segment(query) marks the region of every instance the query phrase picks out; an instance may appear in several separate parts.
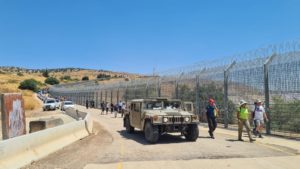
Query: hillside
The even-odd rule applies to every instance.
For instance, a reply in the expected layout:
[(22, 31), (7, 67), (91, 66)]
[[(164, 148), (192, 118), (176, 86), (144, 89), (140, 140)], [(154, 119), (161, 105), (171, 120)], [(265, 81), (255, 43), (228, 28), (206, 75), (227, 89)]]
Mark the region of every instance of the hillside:
[(34, 92), (27, 90), (22, 90), (18, 89), (20, 82), (27, 79), (34, 79), (40, 83), (39, 88), (45, 88), (49, 86), (44, 83), (46, 78), (41, 74), (45, 71), (48, 71), (50, 77), (56, 77), (60, 82), (60, 84), (65, 84), (70, 83), (77, 82), (81, 81), (84, 76), (88, 76), (90, 80), (97, 79), (97, 75), (101, 74), (107, 77), (103, 79), (100, 79), (104, 81), (120, 79), (119, 80), (130, 78), (130, 79), (140, 77), (140, 75), (121, 72), (116, 72), (101, 70), (96, 70), (76, 68), (70, 68), (48, 69), (28, 69), (16, 67), (0, 67), (0, 93), (17, 92), (22, 92), (25, 102), (25, 110), (33, 110), (41, 107), (40, 103), (36, 100), (34, 96)]

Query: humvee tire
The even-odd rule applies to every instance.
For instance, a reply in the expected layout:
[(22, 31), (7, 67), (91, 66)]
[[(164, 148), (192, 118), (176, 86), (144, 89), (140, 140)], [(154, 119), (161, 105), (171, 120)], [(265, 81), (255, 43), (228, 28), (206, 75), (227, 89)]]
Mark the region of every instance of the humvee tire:
[(196, 141), (199, 135), (199, 131), (198, 126), (197, 124), (191, 124), (188, 126), (188, 130), (186, 131), (185, 138), (190, 141)]
[(156, 143), (158, 141), (159, 137), (159, 131), (158, 126), (156, 126), (152, 125), (150, 121), (146, 121), (144, 132), (146, 141), (152, 144)]
[(134, 131), (134, 126), (133, 128), (130, 124), (130, 121), (128, 116), (126, 116), (124, 121), (127, 133), (133, 133)]

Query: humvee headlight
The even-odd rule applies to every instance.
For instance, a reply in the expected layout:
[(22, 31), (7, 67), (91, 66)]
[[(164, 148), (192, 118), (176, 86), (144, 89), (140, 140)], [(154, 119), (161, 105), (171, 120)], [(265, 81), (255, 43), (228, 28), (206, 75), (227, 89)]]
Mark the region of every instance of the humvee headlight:
[(163, 120), (164, 123), (167, 123), (168, 122), (168, 118), (166, 117), (164, 117)]
[(185, 122), (189, 122), (190, 120), (190, 118), (189, 117), (185, 117)]

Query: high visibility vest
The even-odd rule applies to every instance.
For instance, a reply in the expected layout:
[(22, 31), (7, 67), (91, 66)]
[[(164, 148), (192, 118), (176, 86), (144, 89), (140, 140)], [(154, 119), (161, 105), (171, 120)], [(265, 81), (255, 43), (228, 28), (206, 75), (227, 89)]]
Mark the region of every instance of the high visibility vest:
[(239, 115), (240, 119), (247, 120), (249, 115), (249, 113), (247, 108), (240, 108), (239, 113)]

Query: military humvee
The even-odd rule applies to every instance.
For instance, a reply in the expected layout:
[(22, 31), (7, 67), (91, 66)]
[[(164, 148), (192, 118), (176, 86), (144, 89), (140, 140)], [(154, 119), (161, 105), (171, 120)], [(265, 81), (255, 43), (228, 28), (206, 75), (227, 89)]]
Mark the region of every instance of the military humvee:
[(150, 143), (156, 143), (161, 135), (168, 133), (180, 132), (187, 140), (192, 141), (196, 141), (199, 133), (198, 124), (199, 123), (198, 116), (193, 113), (193, 102), (181, 102), (181, 100), (175, 99), (153, 98), (155, 99), (140, 99), (132, 100), (129, 107), (129, 111), (125, 113), (124, 120), (124, 126), (129, 134), (130, 133), (134, 132), (135, 127), (136, 128), (144, 131), (145, 139)]

